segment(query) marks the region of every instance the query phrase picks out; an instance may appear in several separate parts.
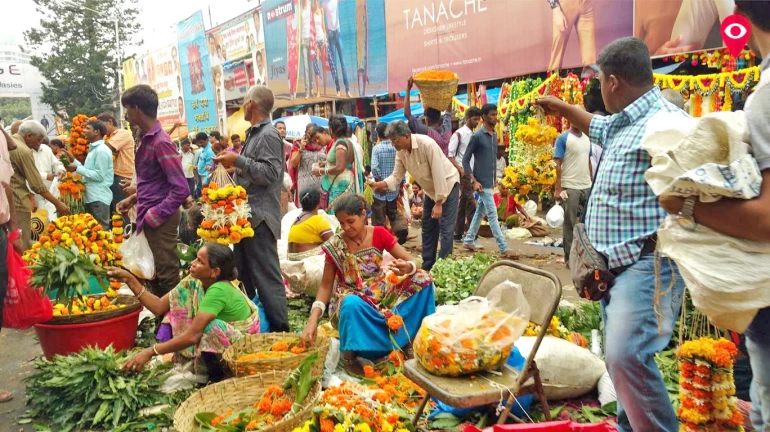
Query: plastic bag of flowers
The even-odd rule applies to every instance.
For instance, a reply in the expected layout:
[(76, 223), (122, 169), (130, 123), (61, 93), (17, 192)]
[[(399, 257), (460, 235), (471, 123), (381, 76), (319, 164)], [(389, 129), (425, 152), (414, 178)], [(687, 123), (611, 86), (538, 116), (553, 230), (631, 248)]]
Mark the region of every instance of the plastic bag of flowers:
[(485, 370), (499, 370), (508, 358), (514, 343), (525, 331), (530, 315), (530, 307), (523, 294), (521, 286), (507, 280), (492, 289), (486, 297), (469, 297), (458, 304), (439, 307), (435, 314), (425, 318), (413, 344), (415, 356), (423, 367), (432, 374), (443, 376), (457, 376), (474, 373)]

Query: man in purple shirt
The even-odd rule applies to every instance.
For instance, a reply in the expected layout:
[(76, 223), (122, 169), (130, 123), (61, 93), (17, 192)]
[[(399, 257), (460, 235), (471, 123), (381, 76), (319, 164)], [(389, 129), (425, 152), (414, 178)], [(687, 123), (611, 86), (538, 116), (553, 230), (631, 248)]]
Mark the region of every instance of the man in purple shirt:
[(140, 128), (141, 134), (135, 157), (136, 173), (136, 193), (117, 204), (118, 211), (125, 215), (134, 204), (137, 211), (136, 228), (137, 232), (144, 232), (153, 255), (157, 277), (148, 284), (153, 293), (159, 296), (164, 295), (180, 282), (180, 266), (176, 251), (179, 224), (181, 216), (180, 209), (189, 196), (189, 190), (176, 147), (157, 119), (158, 99), (157, 93), (148, 85), (137, 85), (125, 91), (120, 100), (126, 112), (127, 121)]

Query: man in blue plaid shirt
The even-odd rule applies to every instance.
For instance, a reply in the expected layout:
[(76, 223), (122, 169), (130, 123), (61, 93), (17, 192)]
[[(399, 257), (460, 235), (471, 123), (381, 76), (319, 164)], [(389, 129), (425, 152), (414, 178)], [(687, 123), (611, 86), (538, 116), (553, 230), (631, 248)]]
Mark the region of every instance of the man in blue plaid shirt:
[[(385, 226), (386, 217), (390, 220), (391, 231), (402, 245), (408, 240), (408, 227), (404, 218), (398, 210), (398, 200), (403, 189), (399, 188), (396, 190), (383, 193), (374, 193), (374, 202), (372, 206), (372, 226)], [(381, 181), (389, 177), (395, 168), (396, 150), (390, 140), (384, 139), (387, 123), (379, 123), (376, 127), (377, 136), (379, 141), (373, 148), (371, 158), (372, 175), (376, 181)]]
[(654, 359), (656, 353), (666, 348), (671, 338), (674, 324), (681, 306), (684, 284), (674, 263), (663, 257), (660, 267), (662, 292), (656, 294), (656, 275), (654, 254), (657, 229), (667, 213), (659, 204), (657, 198), (644, 179), (644, 173), (651, 165), (651, 157), (640, 147), (650, 119), (659, 115), (684, 117), (688, 115), (665, 100), (654, 85), (649, 50), (641, 39), (625, 38), (611, 43), (600, 54), (598, 62), (602, 96), (610, 116), (596, 116), (552, 97), (536, 101), (550, 115), (563, 116), (604, 149), (587, 207), (586, 230), (593, 247), (605, 256), (616, 277), (606, 296), (601, 301), (605, 330), (606, 364), (618, 396), (618, 431), (677, 431), (679, 426), (660, 372)]

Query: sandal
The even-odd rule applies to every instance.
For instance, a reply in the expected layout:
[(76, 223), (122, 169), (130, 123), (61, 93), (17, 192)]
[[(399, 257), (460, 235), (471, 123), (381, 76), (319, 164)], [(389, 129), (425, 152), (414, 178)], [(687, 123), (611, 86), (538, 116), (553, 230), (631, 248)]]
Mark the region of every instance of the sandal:
[(0, 390), (0, 403), (4, 403), (9, 401), (13, 399), (13, 396), (11, 392), (5, 391)]
[(363, 376), (364, 372), (363, 368), (359, 362), (357, 358), (349, 359), (344, 357), (340, 357), (340, 362), (347, 373), (354, 376)]

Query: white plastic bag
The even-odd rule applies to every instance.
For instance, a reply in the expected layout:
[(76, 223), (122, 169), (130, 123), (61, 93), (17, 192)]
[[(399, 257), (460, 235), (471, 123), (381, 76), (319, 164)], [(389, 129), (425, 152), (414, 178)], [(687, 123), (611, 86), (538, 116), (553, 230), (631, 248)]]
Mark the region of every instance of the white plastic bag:
[(558, 228), (562, 226), (564, 222), (564, 209), (557, 203), (550, 209), (546, 216), (546, 221), (549, 227), (554, 228)]
[(538, 207), (536, 202), (529, 200), (523, 206), (524, 209), (529, 217), (532, 218), (536, 216)]
[(504, 232), (504, 236), (509, 239), (522, 239), (531, 238), (532, 236), (531, 232), (527, 228), (515, 227)]
[(491, 290), (486, 298), (473, 296), (462, 301), (457, 305), (447, 305), (439, 307), (436, 313), (423, 319), (422, 325), (416, 336), (413, 344), (415, 356), (424, 368), (435, 375), (446, 376), (457, 376), (481, 371), (498, 369), (507, 361), (514, 343), (523, 333), (529, 321), (530, 307), (522, 291), (521, 286), (506, 280)]
[(123, 267), (137, 277), (147, 280), (153, 279), (155, 275), (155, 269), (153, 253), (150, 248), (144, 232), (141, 232), (137, 235), (132, 236), (125, 240), (119, 249), (123, 257)]

